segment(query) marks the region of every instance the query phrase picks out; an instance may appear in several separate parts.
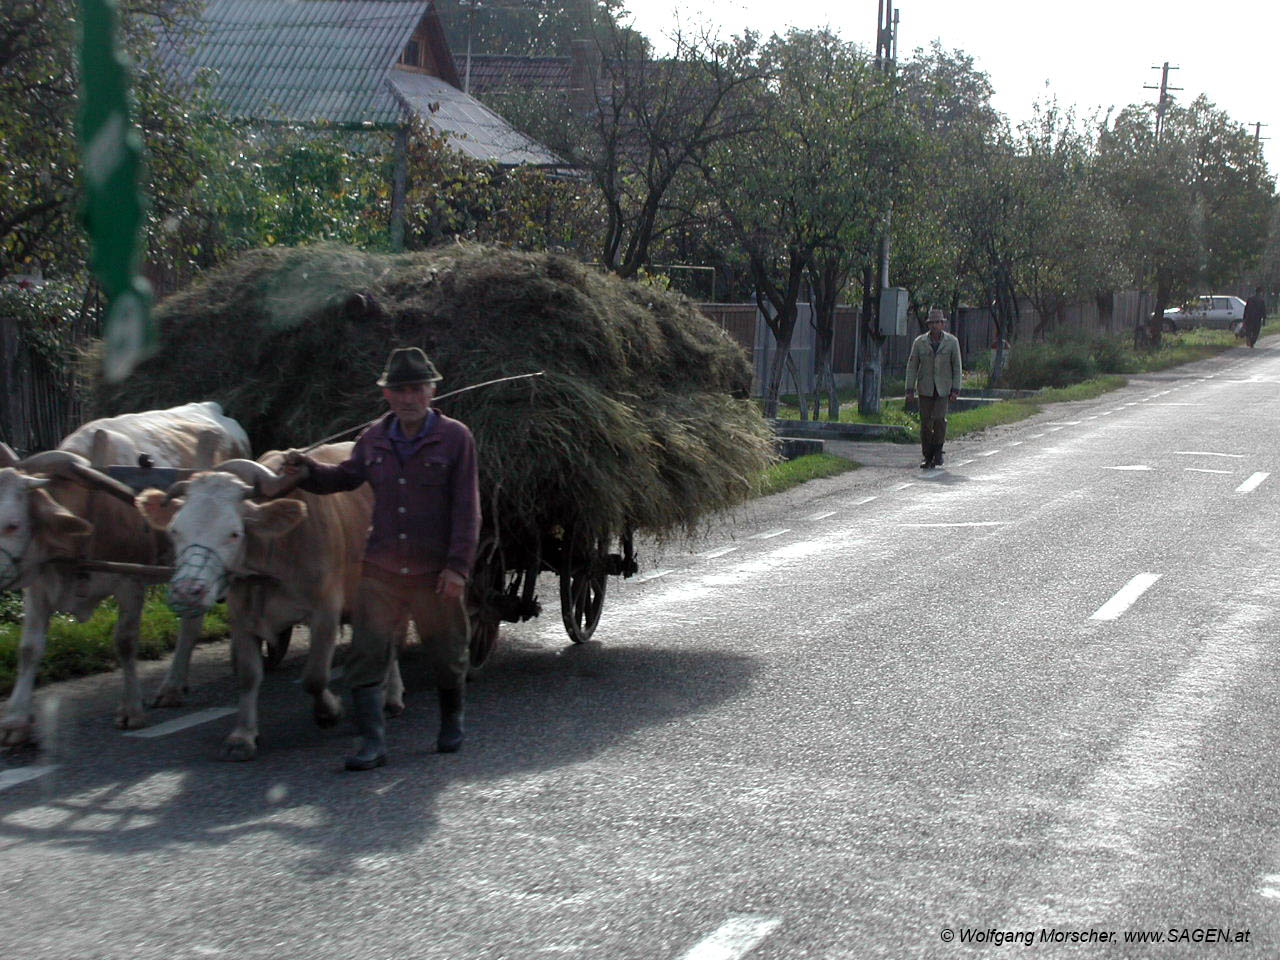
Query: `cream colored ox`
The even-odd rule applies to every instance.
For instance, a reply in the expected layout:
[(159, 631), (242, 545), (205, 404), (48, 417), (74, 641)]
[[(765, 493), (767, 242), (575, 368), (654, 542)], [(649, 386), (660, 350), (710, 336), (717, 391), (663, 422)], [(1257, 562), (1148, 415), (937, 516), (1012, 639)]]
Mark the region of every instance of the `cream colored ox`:
[[(214, 471), (200, 473), (166, 491), (148, 490), (137, 498), (137, 507), (148, 522), (171, 537), (177, 557), (169, 597), (177, 610), (207, 609), (225, 589), (232, 637), (232, 660), (239, 687), (238, 720), (222, 746), (225, 759), (250, 760), (258, 754), (258, 695), (263, 673), (261, 646), (295, 624), (306, 622), (310, 632), (310, 646), (303, 673), (303, 687), (312, 697), (314, 718), (321, 727), (333, 726), (342, 716), (342, 703), (329, 687), (331, 665), (340, 622), (352, 612), (372, 510), (373, 496), (367, 484), (354, 491), (324, 497), (298, 491), (286, 498), (254, 503), (259, 493), (274, 491), (281, 483), (282, 454), (272, 451), (255, 462), (242, 460), (219, 464)], [(394, 659), (386, 697), (388, 712), (397, 713), (403, 708), (403, 685)], [(310, 455), (322, 463), (340, 463), (349, 456), (353, 443), (320, 447)]]
[[(156, 467), (191, 469), (249, 453), (248, 437), (238, 423), (224, 416), (218, 403), (207, 402), (92, 421), (74, 431), (55, 449), (18, 461), (11, 450), (0, 443), (0, 589), (23, 587), (23, 616), (16, 681), (0, 722), (0, 745), (17, 745), (34, 737), (33, 693), (37, 669), (45, 649), (50, 616), (63, 611), (85, 622), (107, 596), (115, 596), (119, 610), (114, 637), (123, 678), (122, 698), (115, 724), (127, 730), (144, 726), (146, 721), (136, 665), (136, 648), (146, 585), (135, 576), (85, 570), (80, 560), (152, 565), (167, 561), (168, 543), (139, 518), (132, 504), (133, 492), (96, 469), (108, 465), (136, 466), (143, 455)], [(182, 619), (177, 648), (153, 706), (180, 706), (185, 690), (190, 654), (200, 632), (202, 615)]]

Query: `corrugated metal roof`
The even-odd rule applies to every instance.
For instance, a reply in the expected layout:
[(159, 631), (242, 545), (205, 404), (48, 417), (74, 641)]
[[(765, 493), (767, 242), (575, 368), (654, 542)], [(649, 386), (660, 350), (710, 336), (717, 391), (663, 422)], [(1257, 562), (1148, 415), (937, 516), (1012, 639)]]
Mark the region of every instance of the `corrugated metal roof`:
[(504, 120), (477, 100), (437, 77), (427, 74), (393, 68), (389, 74), (389, 83), (404, 103), (434, 129), (446, 135), (451, 146), (474, 158), (506, 165), (559, 165), (564, 162), (541, 145), (515, 130)]
[[(510, 89), (569, 90), (572, 84), (572, 58), (566, 57), (473, 54), (470, 59), (470, 88), (472, 92)], [(455, 52), (454, 57), (459, 73), (465, 75), (467, 58), (465, 53)]]
[(209, 0), (187, 43), (177, 39), (162, 44), (161, 55), (178, 76), (189, 79), (204, 70), (214, 71), (211, 93), (230, 116), (255, 120), (357, 124), (394, 124), (402, 120), (402, 108), (386, 85), (387, 74), (428, 9), (426, 0)]

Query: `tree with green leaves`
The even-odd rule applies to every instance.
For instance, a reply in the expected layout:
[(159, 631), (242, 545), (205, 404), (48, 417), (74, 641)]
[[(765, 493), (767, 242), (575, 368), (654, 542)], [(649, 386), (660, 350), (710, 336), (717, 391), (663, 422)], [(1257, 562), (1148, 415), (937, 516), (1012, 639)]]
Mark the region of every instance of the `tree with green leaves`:
[(597, 258), (607, 269), (631, 278), (651, 263), (653, 246), (668, 232), (690, 225), (689, 181), (708, 155), (720, 145), (746, 138), (761, 124), (745, 93), (760, 77), (751, 59), (753, 41), (749, 38), (724, 42), (702, 35), (677, 37), (670, 57), (654, 57), (647, 43), (630, 31), (599, 26), (595, 35), (600, 55), (599, 71), (585, 97), (587, 106), (554, 93), (533, 94), (521, 101), (503, 100), (505, 114), (591, 179), (599, 194), (605, 222)]
[(752, 86), (754, 111), (763, 121), (760, 132), (721, 145), (706, 156), (701, 168), (722, 215), (748, 259), (758, 305), (774, 337), (776, 349), (765, 386), (765, 416), (776, 416), (781, 382), (798, 318), (798, 302), (806, 277), (820, 283), (829, 324), (839, 292), (868, 246), (869, 222), (886, 205), (889, 176), (898, 142), (891, 112), (891, 90), (858, 50), (827, 31), (793, 31), (764, 43), (756, 63), (769, 80)]
[(1150, 105), (1127, 106), (1100, 135), (1098, 147), (1099, 182), (1121, 211), (1125, 262), (1134, 279), (1155, 289), (1155, 307), (1148, 325), (1148, 340), (1158, 344), (1163, 311), (1170, 303), (1232, 280), (1256, 266), (1264, 252), (1274, 205), (1275, 180), (1268, 174), (1259, 143), (1240, 125), (1202, 96), (1187, 106), (1167, 105), (1161, 135), (1157, 139)]

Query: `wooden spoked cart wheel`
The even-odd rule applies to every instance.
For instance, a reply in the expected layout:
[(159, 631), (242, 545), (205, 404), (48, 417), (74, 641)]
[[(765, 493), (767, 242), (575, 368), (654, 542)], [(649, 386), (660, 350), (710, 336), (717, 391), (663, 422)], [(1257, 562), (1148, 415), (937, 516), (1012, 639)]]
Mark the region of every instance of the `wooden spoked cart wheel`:
[(566, 538), (562, 550), (559, 579), (562, 618), (569, 637), (575, 643), (582, 643), (590, 639), (599, 621), (606, 593), (608, 570), (608, 539), (604, 535), (583, 541)]
[(524, 565), (509, 568), (502, 552), (493, 540), (487, 539), (481, 544), (469, 591), (471, 615), (470, 664), (473, 669), (481, 667), (487, 660), (496, 646), (502, 621), (516, 622), (529, 619), (541, 612), (534, 593), (541, 564), (535, 559)]

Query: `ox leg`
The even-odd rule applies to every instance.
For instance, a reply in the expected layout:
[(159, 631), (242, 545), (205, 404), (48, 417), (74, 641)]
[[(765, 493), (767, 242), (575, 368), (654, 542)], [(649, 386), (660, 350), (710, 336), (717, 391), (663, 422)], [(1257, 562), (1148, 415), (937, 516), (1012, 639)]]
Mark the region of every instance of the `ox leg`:
[(392, 717), (399, 716), (405, 710), (404, 697), (404, 686), (398, 662), (399, 650), (399, 643), (393, 649), (386, 684), (384, 711), (387, 715)]
[(203, 619), (203, 614), (195, 617), (181, 618), (178, 639), (165, 679), (148, 705), (154, 707), (179, 707), (183, 705), (188, 688), (188, 679), (191, 656), (200, 635)]
[(399, 717), (404, 711), (404, 682), (399, 674), (399, 643), (392, 650), (392, 666), (387, 668), (387, 700), (383, 705), (383, 712), (389, 717)]
[(232, 631), (232, 656), (239, 694), (238, 699), (238, 713), (235, 726), (223, 743), (222, 754), (224, 759), (241, 761), (253, 759), (257, 755), (258, 745), (258, 694), (263, 675), (263, 665), (258, 638), (253, 631), (236, 624)]
[(137, 649), (141, 617), (145, 594), (143, 585), (132, 581), (123, 581), (115, 592), (119, 609), (114, 635), (117, 656), (121, 667), (123, 684), (121, 704), (116, 713), (115, 724), (120, 729), (136, 729), (145, 726), (146, 721), (137, 669)]
[(327, 728), (336, 725), (343, 715), (342, 701), (329, 688), (330, 675), (339, 622), (337, 611), (324, 610), (315, 612), (309, 620), (310, 638), (310, 648), (304, 668), (302, 683), (305, 691), (313, 698), (313, 715), (318, 727)]
[(54, 609), (52, 599), (45, 591), (33, 586), (24, 591), (23, 619), (18, 656), (17, 677), (0, 723), (0, 746), (14, 746), (29, 742), (34, 734), (33, 694), (37, 669), (45, 651), (48, 623)]

